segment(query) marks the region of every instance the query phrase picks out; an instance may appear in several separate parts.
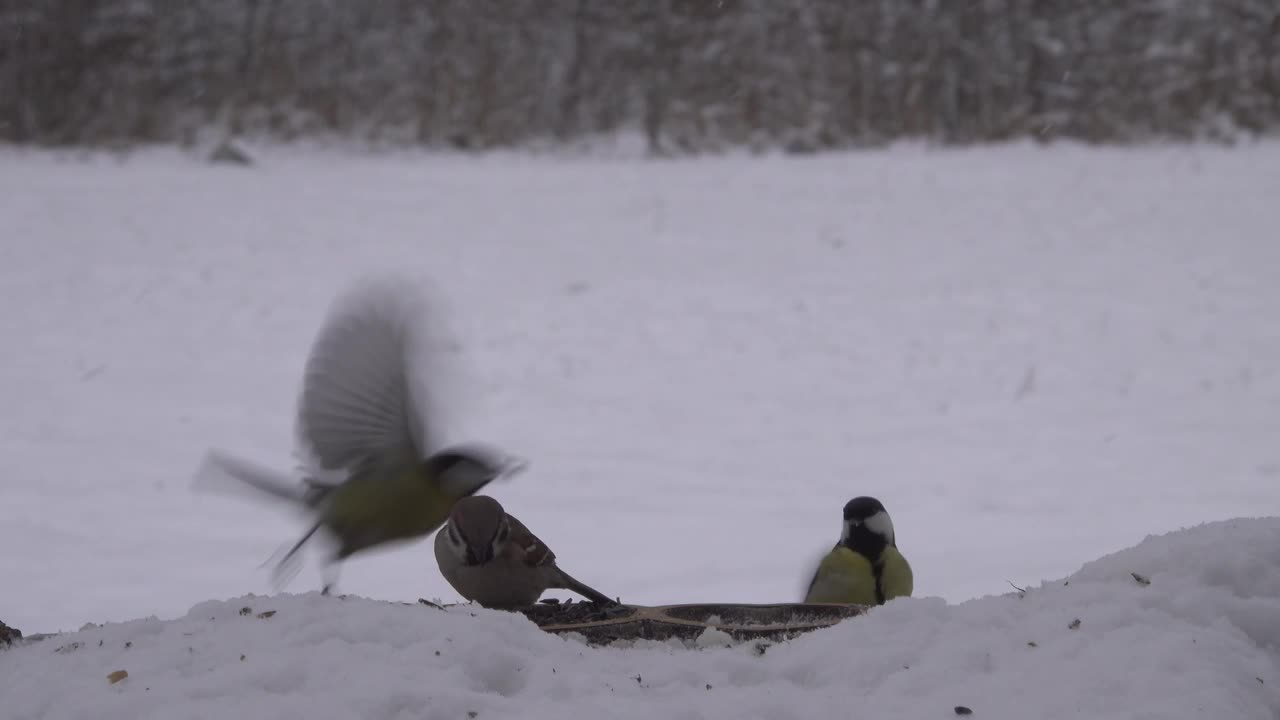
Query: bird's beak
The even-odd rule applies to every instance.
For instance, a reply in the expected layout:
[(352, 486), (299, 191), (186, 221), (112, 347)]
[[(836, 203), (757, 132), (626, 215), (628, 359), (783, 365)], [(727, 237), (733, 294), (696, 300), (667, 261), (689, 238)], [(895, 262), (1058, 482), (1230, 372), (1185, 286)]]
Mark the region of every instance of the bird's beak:
[(466, 552), (466, 560), (468, 565), (480, 565), (489, 562), (493, 557), (493, 550), (491, 545), (486, 544), (478, 548), (468, 545)]

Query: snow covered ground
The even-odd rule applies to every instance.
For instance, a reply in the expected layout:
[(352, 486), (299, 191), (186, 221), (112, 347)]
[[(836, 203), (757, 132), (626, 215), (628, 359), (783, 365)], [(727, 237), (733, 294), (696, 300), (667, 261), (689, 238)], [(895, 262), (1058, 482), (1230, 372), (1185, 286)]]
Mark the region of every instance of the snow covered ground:
[(937, 598), (900, 599), (860, 617), (781, 645), (725, 647), (706, 633), (692, 649), (676, 641), (599, 649), (541, 632), (520, 615), (456, 606), (446, 610), (361, 599), (322, 598), (317, 593), (211, 601), (199, 604), (177, 621), (146, 619), (85, 629), (0, 653), (0, 716), (10, 720), (81, 718), (124, 720), (207, 718), (334, 718), (451, 720), (465, 718), (767, 718), (777, 720), (848, 717), (916, 720), (954, 717), (958, 706), (985, 720), (1230, 718), (1234, 720), (1271, 720), (1280, 715), (1280, 518), (1220, 522), (1158, 538), (1086, 565), (1068, 580), (952, 606)]
[[(932, 681), (951, 683), (952, 662), (972, 665), (977, 678), (1018, 672), (1047, 685), (1059, 667), (1016, 660), (1027, 640), (1005, 628), (1043, 628), (1047, 638), (1086, 589), (1045, 589), (1043, 601), (996, 599), (949, 609), (943, 605), (1061, 576), (1152, 534), (1228, 517), (1280, 515), (1280, 240), (1280, 143), (1237, 148), (1086, 149), (1071, 147), (931, 151), (916, 147), (809, 158), (729, 158), (655, 162), (633, 160), (267, 152), (258, 168), (211, 168), (171, 153), (144, 153), (131, 161), (0, 151), (0, 400), (0, 453), (7, 470), (0, 489), (0, 619), (31, 634), (143, 617), (180, 618), (196, 603), (270, 591), (262, 562), (304, 528), (277, 508), (190, 492), (191, 475), (206, 448), (216, 445), (283, 468), (290, 467), (292, 411), (304, 356), (330, 298), (361, 272), (392, 269), (429, 279), (443, 298), (460, 347), (451, 420), (455, 438), (491, 441), (532, 460), (529, 472), (492, 492), (548, 542), (572, 574), (632, 603), (796, 601), (815, 557), (837, 538), (840, 506), (855, 494), (876, 494), (892, 513), (920, 598), (778, 651), (777, 665), (652, 663), (655, 683), (683, 683), (681, 673), (753, 687), (741, 706), (763, 716), (787, 717), (786, 693), (764, 699), (771, 666), (801, 691), (833, 701), (869, 695), (886, 713), (924, 686), (921, 651), (979, 626), (999, 635), (1002, 650), (965, 650), (938, 660)], [(339, 589), (376, 600), (454, 599), (424, 542), (349, 562)], [(336, 667), (345, 652), (385, 663), (470, 619), (371, 602), (342, 619), (374, 637), (401, 637), (377, 622), (411, 612), (413, 629), (388, 647), (333, 645), (309, 667)], [(275, 599), (280, 621), (204, 640), (222, 653), (265, 626), (293, 636), (274, 651), (253, 637), (254, 653), (317, 651), (326, 641), (285, 617), (346, 612), (306, 597)], [(623, 674), (631, 656), (571, 652), (510, 619), (491, 619), (475, 640), (511, 638), (510, 658), (553, 656)], [(842, 671), (820, 650), (883, 642), (908, 626), (912, 675), (857, 663)], [(148, 620), (94, 631), (113, 640), (190, 632), (208, 616), (231, 616), (246, 600), (201, 605), (171, 626)], [(452, 676), (460, 695), (494, 681), (578, 697), (582, 679), (515, 681), (479, 667)], [(1188, 624), (1201, 615), (1151, 608), (1127, 585), (1110, 599), (1131, 634), (1159, 629), (1133, 614), (1143, 607)], [(1279, 682), (1256, 683), (1257, 639), (1239, 717), (1256, 717)], [(1079, 632), (1047, 654), (1091, 667), (1094, 653), (1127, 645), (1088, 646)], [(324, 680), (283, 668), (262, 687), (317, 688)], [(1170, 671), (1214, 682), (1218, 671), (1196, 655)], [(1183, 633), (1133, 649), (1164, 661)], [(184, 692), (215, 698), (220, 681), (187, 678)], [(953, 704), (979, 703), (993, 685), (974, 682)], [(319, 586), (312, 563), (288, 589), (302, 594)], [(616, 686), (630, 704), (657, 690)], [(1117, 685), (1147, 677), (1127, 662)], [(1247, 647), (1239, 630), (1213, 641)], [(76, 717), (69, 704), (49, 716)]]

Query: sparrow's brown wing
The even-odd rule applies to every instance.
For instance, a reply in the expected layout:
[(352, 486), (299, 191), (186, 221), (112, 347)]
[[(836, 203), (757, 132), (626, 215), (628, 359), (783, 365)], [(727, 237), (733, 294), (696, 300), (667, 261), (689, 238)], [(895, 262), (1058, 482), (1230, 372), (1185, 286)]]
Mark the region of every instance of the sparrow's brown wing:
[(509, 545), (521, 552), (523, 563), (530, 567), (554, 565), (556, 557), (553, 551), (547, 546), (522, 523), (516, 518), (508, 513), (507, 516), (510, 529)]
[(530, 567), (545, 567), (550, 574), (551, 582), (550, 586), (571, 590), (596, 603), (613, 606), (617, 601), (572, 577), (557, 565), (555, 553), (516, 518), (507, 513), (511, 535), (508, 542), (510, 546), (519, 548), (523, 555), (523, 562)]

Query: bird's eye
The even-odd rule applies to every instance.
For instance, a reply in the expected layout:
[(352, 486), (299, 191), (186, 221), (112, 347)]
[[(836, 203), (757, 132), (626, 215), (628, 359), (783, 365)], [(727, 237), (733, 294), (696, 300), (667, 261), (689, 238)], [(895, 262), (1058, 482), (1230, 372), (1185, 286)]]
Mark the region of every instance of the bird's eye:
[(446, 526), (448, 538), (451, 543), (455, 545), (461, 545), (462, 543), (460, 538), (458, 534), (455, 530), (452, 525)]
[(497, 542), (501, 543), (505, 543), (509, 536), (509, 528), (505, 525), (500, 528), (496, 536)]

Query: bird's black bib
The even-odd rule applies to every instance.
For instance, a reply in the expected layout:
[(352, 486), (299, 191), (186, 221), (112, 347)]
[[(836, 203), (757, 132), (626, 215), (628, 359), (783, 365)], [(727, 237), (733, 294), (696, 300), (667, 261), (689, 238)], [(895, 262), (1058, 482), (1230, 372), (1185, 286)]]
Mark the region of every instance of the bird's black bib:
[(842, 543), (846, 548), (866, 558), (871, 565), (875, 584), (875, 593), (877, 604), (883, 605), (886, 601), (882, 581), (884, 566), (882, 554), (888, 544), (884, 537), (861, 526), (851, 528), (848, 538)]

